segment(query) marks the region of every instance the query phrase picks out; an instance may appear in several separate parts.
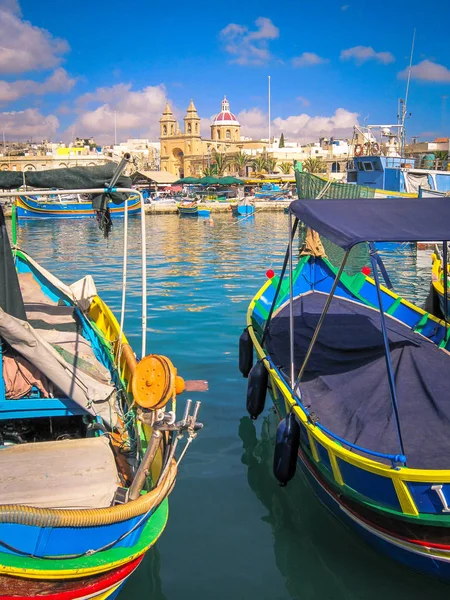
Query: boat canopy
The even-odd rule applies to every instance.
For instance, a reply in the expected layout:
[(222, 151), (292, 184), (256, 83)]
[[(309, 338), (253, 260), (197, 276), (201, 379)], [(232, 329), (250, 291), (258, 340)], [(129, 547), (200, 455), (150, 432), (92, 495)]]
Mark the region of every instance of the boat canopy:
[(290, 211), (301, 221), (337, 245), (346, 250), (361, 242), (389, 242), (418, 241), (431, 242), (437, 240), (442, 241), (450, 239), (450, 199), (430, 198), (426, 200), (406, 198), (359, 199), (338, 199), (298, 200), (290, 203)]
[[(39, 171), (0, 171), (0, 189), (11, 190), (26, 186), (33, 188), (44, 189), (60, 189), (67, 190), (101, 188), (108, 184), (117, 169), (117, 163), (111, 162), (101, 166), (91, 167), (78, 167), (55, 169)], [(115, 187), (131, 188), (131, 178), (122, 175), (117, 182)]]

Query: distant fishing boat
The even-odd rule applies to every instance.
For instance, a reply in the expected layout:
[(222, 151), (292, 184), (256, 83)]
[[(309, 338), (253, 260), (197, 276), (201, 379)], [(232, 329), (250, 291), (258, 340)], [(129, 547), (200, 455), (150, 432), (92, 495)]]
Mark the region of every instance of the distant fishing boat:
[(178, 211), (180, 216), (197, 217), (199, 212), (198, 203), (195, 201), (184, 200), (178, 204)]
[[(323, 505), (379, 551), (417, 571), (450, 581), (450, 437), (449, 433), (450, 409), (447, 400), (450, 390), (450, 339), (446, 323), (402, 298), (379, 281), (387, 275), (373, 242), (447, 240), (450, 217), (450, 203), (431, 198), (425, 212), (421, 199), (353, 199), (293, 201), (290, 214), (291, 232), (280, 277), (268, 270), (268, 279), (249, 305), (246, 327), (240, 341), (239, 366), (243, 375), (248, 377), (247, 409), (253, 419), (262, 413), (268, 389), (280, 422), (275, 442), (274, 473), (282, 485), (286, 485), (299, 465)], [(352, 277), (344, 271), (351, 248), (361, 243), (369, 245), (370, 265)], [(318, 233), (343, 249), (345, 257), (338, 268), (326, 258)], [(294, 264), (293, 242), (299, 222), (303, 222), (310, 228), (298, 262)], [(258, 362), (252, 361), (255, 350)]]
[[(164, 530), (168, 516), (168, 496), (176, 482), (177, 464), (174, 459), (177, 438), (191, 441), (201, 427), (197, 420), (200, 403), (193, 410), (188, 399), (183, 420), (177, 422), (175, 412), (176, 397), (185, 389), (205, 389), (205, 384), (183, 382), (169, 358), (154, 354), (146, 355), (147, 320), (146, 309), (146, 248), (142, 245), (142, 293), (141, 360), (137, 359), (124, 334), (126, 295), (127, 247), (124, 251), (122, 306), (119, 322), (98, 294), (90, 274), (68, 287), (16, 245), (16, 221), (13, 207), (13, 247), (10, 246), (3, 213), (0, 206), (0, 362), (0, 470), (9, 476), (0, 478), (0, 597), (4, 600), (40, 598), (64, 600), (115, 598), (126, 581)], [(132, 192), (129, 178), (118, 177), (126, 165), (127, 157), (117, 166), (112, 164), (93, 170), (69, 169), (75, 189), (87, 188), (109, 200)], [(35, 178), (41, 188), (65, 183), (66, 170), (58, 169)], [(142, 236), (145, 241), (144, 201), (138, 193), (142, 219)], [(16, 186), (0, 173), (0, 187)], [(125, 213), (124, 242), (129, 220)], [(101, 261), (100, 249), (96, 251), (96, 261)]]
[[(93, 217), (97, 216), (90, 200), (83, 199), (79, 194), (68, 195), (63, 193), (61, 194), (52, 194), (53, 197), (43, 197), (38, 194), (34, 195), (21, 195), (16, 199), (17, 215), (19, 219), (39, 219), (82, 218)], [(140, 208), (140, 201), (138, 195), (132, 194), (128, 201), (128, 216), (139, 214)], [(110, 207), (110, 213), (111, 217), (124, 217), (125, 201)]]
[(261, 199), (272, 200), (276, 199), (279, 200), (289, 196), (289, 189), (282, 188), (278, 185), (273, 183), (264, 183), (259, 190), (255, 190), (255, 198)]
[(248, 204), (244, 203), (240, 204), (232, 205), (232, 212), (233, 216), (249, 216), (254, 214), (255, 212), (255, 208), (253, 204), (247, 203)]

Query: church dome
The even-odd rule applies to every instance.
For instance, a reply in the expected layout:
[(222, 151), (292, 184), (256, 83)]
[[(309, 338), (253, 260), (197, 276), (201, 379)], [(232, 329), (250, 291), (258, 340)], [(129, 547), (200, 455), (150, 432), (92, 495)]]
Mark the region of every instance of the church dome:
[(221, 112), (217, 114), (212, 124), (213, 125), (231, 125), (240, 126), (239, 122), (234, 114), (230, 112), (230, 108), (228, 100), (224, 97), (222, 104), (222, 108)]

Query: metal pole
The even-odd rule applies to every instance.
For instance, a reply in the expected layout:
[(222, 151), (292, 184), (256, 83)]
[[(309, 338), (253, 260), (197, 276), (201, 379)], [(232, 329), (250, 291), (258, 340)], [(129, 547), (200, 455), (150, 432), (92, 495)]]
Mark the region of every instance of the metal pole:
[(313, 335), (302, 365), (293, 389), (294, 394), (295, 393), (300, 383), (310, 357), (313, 348), (330, 305), (336, 289), (343, 271), (351, 249), (348, 249), (345, 253), (338, 272), (333, 283), (333, 285), (328, 296), (323, 310)]
[(119, 344), (118, 342), (119, 350), (119, 355), (120, 355), (122, 344), (122, 336), (124, 328), (125, 309), (126, 299), (127, 268), (128, 242), (128, 197), (125, 201), (124, 224), (123, 254), (123, 262), (122, 285), (122, 295), (121, 312), (120, 321)]
[(443, 254), (444, 272), (443, 276), (444, 290), (444, 316), (446, 331), (448, 327), (448, 246), (447, 248), (448, 241), (445, 240), (443, 243)]
[(141, 251), (142, 273), (142, 346), (141, 351), (142, 359), (146, 354), (147, 314), (147, 286), (146, 263), (146, 233), (145, 210), (145, 205), (143, 196), (141, 192), (137, 191), (140, 198), (141, 214)]
[(293, 387), (295, 378), (294, 371), (294, 326), (293, 303), (293, 248), (291, 231), (292, 233), (292, 213), (289, 211), (289, 293), (290, 297), (289, 306), (289, 321), (290, 363), (291, 387)]
[(271, 78), (272, 77), (268, 76), (268, 130), (269, 136), (268, 149), (270, 149), (271, 143)]
[[(268, 329), (279, 294), (284, 276), (286, 271), (287, 266), (289, 257), (289, 244), (285, 256), (277, 287), (265, 325), (263, 333), (261, 342), (261, 346), (263, 346), (267, 333)], [(292, 229), (290, 235), (294, 238), (295, 234), (298, 224), (299, 220), (296, 218)]]
[(390, 354), (388, 334), (387, 333), (380, 286), (377, 267), (377, 262), (372, 250), (371, 249), (370, 256), (371, 264), (376, 287), (378, 301), (380, 314), (381, 327), (385, 349), (385, 356), (390, 394), (395, 418), (396, 426), (401, 452), (404, 456), (404, 447), (401, 433), (397, 399), (395, 383), (395, 378), (393, 372)]

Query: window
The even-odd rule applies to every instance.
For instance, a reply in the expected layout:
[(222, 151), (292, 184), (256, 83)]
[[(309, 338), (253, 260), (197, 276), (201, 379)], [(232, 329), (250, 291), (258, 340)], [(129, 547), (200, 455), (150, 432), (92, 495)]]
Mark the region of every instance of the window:
[(363, 163), (363, 167), (365, 171), (374, 171), (374, 167), (372, 162), (368, 161), (364, 161)]
[(163, 127), (163, 135), (167, 135), (167, 127), (165, 124)]
[(174, 127), (175, 126), (171, 125), (171, 135), (173, 135), (174, 131)]
[(195, 126), (195, 132), (198, 133), (198, 123), (196, 123)]
[(229, 140), (231, 139), (231, 132), (230, 130), (226, 130), (226, 139)]
[(220, 137), (220, 131), (218, 128), (217, 133), (217, 139), (220, 139), (221, 135)]
[(189, 134), (193, 133), (192, 132), (192, 127), (190, 123), (188, 123), (187, 128), (188, 135)]
[(339, 173), (340, 171), (340, 164), (337, 162), (333, 162), (331, 166), (331, 172), (334, 173)]

